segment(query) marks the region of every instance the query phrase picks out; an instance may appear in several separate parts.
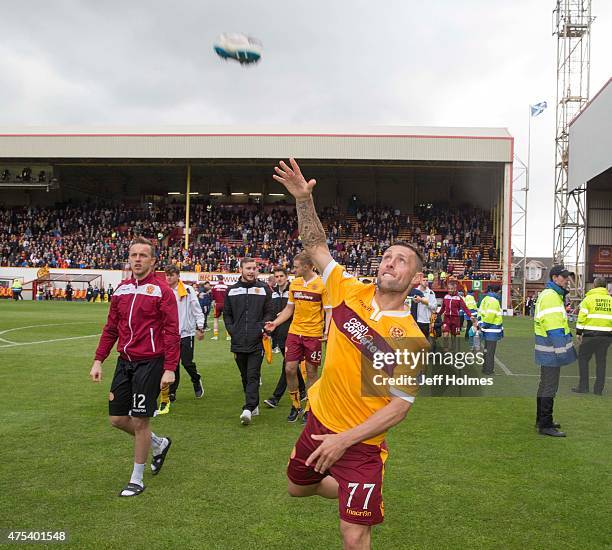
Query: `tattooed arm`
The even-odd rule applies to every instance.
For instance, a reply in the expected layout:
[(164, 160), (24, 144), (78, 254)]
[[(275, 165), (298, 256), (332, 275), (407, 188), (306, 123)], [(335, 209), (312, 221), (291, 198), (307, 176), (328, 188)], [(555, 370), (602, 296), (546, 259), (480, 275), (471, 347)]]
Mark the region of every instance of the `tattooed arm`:
[(283, 184), (287, 190), (295, 199), (298, 218), (298, 229), (305, 250), (310, 256), (316, 268), (322, 274), (325, 268), (332, 260), (326, 241), (325, 231), (315, 209), (312, 192), (317, 180), (312, 179), (306, 182), (296, 161), (291, 157), (289, 166), (282, 160), (275, 169), (276, 173), (273, 178)]

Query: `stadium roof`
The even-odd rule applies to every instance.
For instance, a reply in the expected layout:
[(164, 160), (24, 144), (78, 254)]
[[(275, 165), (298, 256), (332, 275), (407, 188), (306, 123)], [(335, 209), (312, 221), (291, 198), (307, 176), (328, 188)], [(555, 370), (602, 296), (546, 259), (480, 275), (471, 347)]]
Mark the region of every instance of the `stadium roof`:
[(581, 186), (612, 167), (612, 118), (610, 114), (612, 110), (612, 77), (607, 82), (572, 120), (569, 127), (568, 189), (571, 191)]
[(284, 158), (290, 155), (301, 159), (339, 159), (489, 162), (513, 162), (513, 138), (505, 128), (414, 127), (392, 126), (361, 128), (322, 128), (286, 127), (183, 126), (179, 127), (147, 128), (110, 127), (82, 128), (70, 127), (56, 128), (0, 128), (0, 150), (4, 159), (38, 159), (48, 161), (56, 159), (174, 159), (194, 160), (229, 158), (233, 159)]

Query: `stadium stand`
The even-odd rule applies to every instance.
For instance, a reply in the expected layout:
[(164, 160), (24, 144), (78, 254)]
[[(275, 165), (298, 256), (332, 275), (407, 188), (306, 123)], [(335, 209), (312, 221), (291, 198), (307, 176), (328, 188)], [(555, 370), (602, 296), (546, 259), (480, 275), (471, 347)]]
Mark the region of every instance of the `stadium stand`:
[[(160, 265), (175, 261), (184, 271), (236, 271), (240, 257), (249, 255), (256, 258), (264, 268), (276, 265), (287, 266), (301, 248), (294, 209), (289, 206), (225, 205), (199, 204), (192, 205), (190, 222), (191, 232), (189, 250), (184, 250), (184, 206), (171, 204), (160, 207), (149, 205), (137, 208), (120, 205), (59, 205), (55, 208), (39, 208), (31, 207), (0, 209), (0, 266), (123, 269), (130, 241), (139, 234), (151, 238), (157, 243)], [(364, 275), (375, 273), (383, 250), (397, 239), (418, 243), (426, 258), (425, 270), (439, 276), (444, 272), (462, 279), (501, 279), (499, 251), (496, 247), (488, 212), (473, 208), (453, 208), (430, 204), (417, 207), (413, 214), (407, 215), (389, 207), (361, 207), (350, 213), (341, 211), (336, 207), (323, 209), (321, 216), (333, 256), (355, 274)]]

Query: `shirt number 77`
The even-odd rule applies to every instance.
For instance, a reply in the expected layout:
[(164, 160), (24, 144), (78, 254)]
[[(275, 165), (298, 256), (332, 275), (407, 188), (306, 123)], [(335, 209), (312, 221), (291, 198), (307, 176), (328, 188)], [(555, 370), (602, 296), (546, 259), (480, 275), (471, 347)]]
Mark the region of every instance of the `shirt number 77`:
[[(363, 509), (366, 510), (368, 509), (368, 504), (372, 493), (376, 485), (372, 483), (363, 483), (363, 489), (368, 491), (367, 495), (364, 502)], [(351, 489), (349, 497), (346, 506), (350, 509), (353, 497), (356, 491), (360, 484), (358, 483), (348, 483), (348, 488)]]

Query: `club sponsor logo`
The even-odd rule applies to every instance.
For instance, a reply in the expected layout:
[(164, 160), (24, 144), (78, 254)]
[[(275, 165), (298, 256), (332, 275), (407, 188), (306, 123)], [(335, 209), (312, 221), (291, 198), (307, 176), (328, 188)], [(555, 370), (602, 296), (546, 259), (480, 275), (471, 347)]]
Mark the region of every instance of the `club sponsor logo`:
[(320, 298), (317, 300), (317, 295), (311, 293), (300, 291), (295, 291), (294, 294), (294, 298), (300, 300), (308, 301), (320, 301)]
[(350, 508), (346, 508), (345, 511), (346, 514), (351, 516), (362, 517), (370, 517), (372, 516), (372, 512), (367, 510), (354, 510)]
[(368, 335), (369, 327), (363, 323), (356, 317), (352, 317), (342, 325), (343, 327), (350, 336), (352, 341), (357, 344), (360, 344), (365, 336)]

